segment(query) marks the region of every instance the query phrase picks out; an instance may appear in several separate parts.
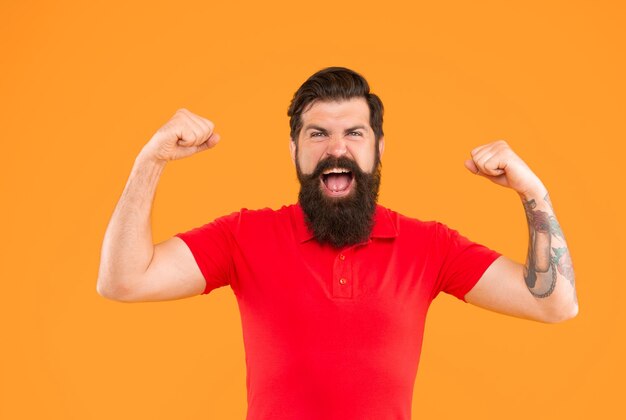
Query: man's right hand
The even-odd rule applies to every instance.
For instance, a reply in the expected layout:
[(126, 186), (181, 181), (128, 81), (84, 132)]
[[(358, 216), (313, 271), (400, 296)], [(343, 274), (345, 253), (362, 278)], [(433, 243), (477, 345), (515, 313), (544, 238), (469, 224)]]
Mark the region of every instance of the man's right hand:
[(214, 123), (183, 108), (175, 112), (173, 117), (158, 130), (144, 147), (141, 152), (142, 156), (164, 163), (168, 161), (180, 159), (184, 158), (213, 147), (218, 142), (220, 138), (219, 134), (214, 131)]

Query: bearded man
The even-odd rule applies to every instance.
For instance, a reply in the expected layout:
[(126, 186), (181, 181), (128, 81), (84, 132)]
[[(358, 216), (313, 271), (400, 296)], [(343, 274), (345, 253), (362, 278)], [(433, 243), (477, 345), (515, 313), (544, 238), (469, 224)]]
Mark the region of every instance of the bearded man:
[(276, 209), (241, 210), (153, 245), (150, 227), (150, 214), (157, 183), (166, 163), (214, 147), (220, 138), (212, 122), (182, 108), (149, 141), (138, 156), (125, 189), (113, 215), (104, 238), (97, 289), (104, 297), (125, 302), (172, 300), (206, 293), (229, 284), (236, 296), (241, 315), (247, 366), (248, 419), (410, 419), (413, 387), (419, 361), (425, 317), (430, 303), (442, 290), (462, 300), (493, 311), (544, 322), (559, 322), (575, 316), (578, 309), (571, 258), (543, 183), (503, 140), (476, 147), (464, 165), (470, 170), (518, 193), (526, 211), (530, 235), (527, 264), (521, 265), (441, 224), (404, 216), (377, 203), (384, 146), (383, 105), (360, 74), (346, 68), (330, 67), (313, 74), (295, 93), (289, 108), (292, 157), (301, 186), (297, 203)]

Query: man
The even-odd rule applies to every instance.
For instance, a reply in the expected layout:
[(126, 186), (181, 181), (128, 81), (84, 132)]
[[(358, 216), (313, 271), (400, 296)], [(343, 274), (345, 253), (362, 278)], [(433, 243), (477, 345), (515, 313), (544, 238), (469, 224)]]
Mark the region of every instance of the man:
[(484, 308), (519, 317), (546, 322), (558, 322), (575, 316), (578, 308), (572, 266), (565, 240), (542, 182), (503, 140), (475, 148), (465, 163), (467, 169), (519, 194), (526, 211), (530, 235), (527, 263), (523, 266), (460, 235), (441, 223), (419, 221), (377, 205), (381, 160), (384, 150), (383, 105), (362, 76), (346, 68), (331, 67), (315, 73), (297, 90), (290, 105), (291, 153), (301, 187), (297, 203), (277, 209), (240, 210), (153, 246), (150, 228), (150, 211), (159, 176), (168, 161), (182, 158), (213, 147), (220, 140), (212, 122), (183, 109), (178, 111), (149, 141), (138, 156), (125, 189), (105, 234), (97, 291), (105, 297), (126, 302), (168, 300), (209, 293), (214, 288), (230, 285), (239, 302), (246, 352), (249, 419), (410, 419), (412, 392), (420, 354), (425, 317), (431, 301), (442, 291)]

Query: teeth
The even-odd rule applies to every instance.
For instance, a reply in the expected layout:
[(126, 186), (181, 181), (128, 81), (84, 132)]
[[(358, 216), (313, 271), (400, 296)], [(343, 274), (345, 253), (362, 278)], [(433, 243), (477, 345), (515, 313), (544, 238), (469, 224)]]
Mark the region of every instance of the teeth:
[(349, 173), (350, 171), (346, 169), (342, 168), (334, 168), (324, 171), (323, 174), (326, 175), (332, 173)]

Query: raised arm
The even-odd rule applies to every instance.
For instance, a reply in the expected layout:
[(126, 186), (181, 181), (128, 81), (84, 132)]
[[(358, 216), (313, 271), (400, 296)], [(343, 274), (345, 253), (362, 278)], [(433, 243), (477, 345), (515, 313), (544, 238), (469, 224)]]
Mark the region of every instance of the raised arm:
[(188, 247), (181, 239), (174, 237), (153, 246), (150, 215), (158, 181), (168, 161), (180, 159), (212, 147), (219, 141), (219, 135), (215, 133), (213, 123), (182, 108), (162, 127), (158, 130), (137, 156), (126, 186), (109, 222), (103, 241), (97, 287), (98, 294), (110, 299), (128, 302), (178, 299), (199, 294), (204, 290), (205, 281)]
[(575, 287), (575, 277), (571, 259), (564, 235), (556, 218), (547, 190), (539, 179), (521, 159), (515, 154), (506, 142), (499, 141), (474, 149), (471, 153), (472, 158), (466, 161), (465, 165), (472, 173), (486, 177), (498, 185), (510, 188), (518, 193), (524, 207), (529, 230), (528, 254), (525, 265), (517, 263), (503, 256), (497, 260), (488, 268), (475, 286), (465, 297), (466, 301), (481, 307), (509, 315), (545, 322), (558, 322), (572, 318), (578, 313), (578, 302)]

